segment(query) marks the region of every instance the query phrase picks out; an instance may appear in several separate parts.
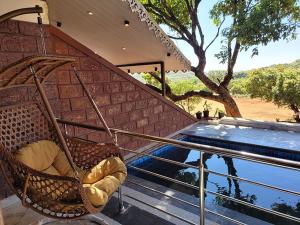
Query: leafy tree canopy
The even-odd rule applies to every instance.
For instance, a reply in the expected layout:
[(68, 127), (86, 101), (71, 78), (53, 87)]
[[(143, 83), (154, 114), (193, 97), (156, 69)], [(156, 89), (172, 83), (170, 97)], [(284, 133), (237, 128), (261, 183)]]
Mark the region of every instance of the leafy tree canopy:
[[(234, 75), (233, 71), (240, 51), (245, 50), (252, 49), (252, 55), (258, 54), (258, 47), (281, 39), (288, 40), (296, 38), (296, 29), (300, 26), (300, 8), (298, 0), (214, 0), (214, 5), (209, 11), (210, 17), (217, 28), (217, 32), (212, 40), (207, 40), (206, 31), (206, 27), (203, 26), (203, 22), (199, 16), (199, 8), (204, 0), (140, 0), (148, 11), (159, 24), (165, 24), (170, 28), (172, 32), (168, 34), (170, 38), (186, 41), (193, 49), (198, 59), (198, 65), (192, 67), (192, 70), (197, 78), (208, 88), (203, 91), (197, 91), (186, 93), (181, 96), (174, 95), (171, 89), (166, 90), (168, 97), (175, 101), (196, 96), (223, 103), (228, 115), (236, 117), (240, 117), (241, 115), (236, 103), (230, 94), (228, 86)], [(214, 80), (205, 75), (206, 57), (206, 51), (217, 39), (221, 34), (223, 38), (222, 45), (219, 52), (216, 56), (223, 63), (227, 63), (227, 69), (222, 79)]]
[(279, 106), (284, 106), (288, 107), (296, 113), (300, 112), (299, 111), (300, 105), (300, 70), (294, 69), (278, 66), (276, 69), (276, 67), (260, 69), (251, 71), (246, 82), (246, 89), (251, 97), (258, 97), (266, 101), (270, 101)]

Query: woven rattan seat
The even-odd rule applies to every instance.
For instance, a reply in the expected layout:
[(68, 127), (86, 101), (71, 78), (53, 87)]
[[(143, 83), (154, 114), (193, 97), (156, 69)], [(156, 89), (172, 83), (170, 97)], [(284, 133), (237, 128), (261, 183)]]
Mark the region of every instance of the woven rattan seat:
[[(112, 138), (112, 143), (104, 143), (100, 144), (82, 140), (63, 135), (57, 123), (52, 109), (46, 96), (42, 85), (48, 77), (49, 73), (58, 67), (70, 62), (74, 62), (74, 59), (61, 56), (30, 56), (8, 66), (0, 72), (0, 91), (5, 91), (6, 88), (25, 86), (35, 86), (40, 94), (42, 102), (38, 101), (39, 97), (34, 96), (34, 101), (26, 103), (5, 106), (0, 108), (0, 166), (3, 174), (7, 182), (15, 194), (22, 200), (22, 204), (48, 217), (63, 219), (70, 219), (101, 211), (104, 206), (94, 207), (89, 200), (84, 190), (83, 185), (76, 173), (76, 167), (85, 170), (89, 170), (103, 160), (112, 156), (115, 156), (123, 159), (119, 149), (115, 143), (108, 127), (95, 103), (85, 87), (78, 73), (74, 68), (75, 73), (88, 97), (99, 116), (108, 133)], [(74, 171), (75, 177), (58, 176), (48, 174), (34, 170), (16, 159), (14, 155), (21, 148), (29, 144), (41, 140), (51, 140), (61, 147), (65, 152), (69, 162)]]
[[(44, 215), (57, 218), (68, 219), (82, 216), (89, 213), (94, 213), (100, 211), (103, 207), (97, 208), (90, 204), (83, 189), (82, 184), (75, 178), (51, 175), (36, 171), (32, 169), (15, 159), (14, 153), (27, 144), (40, 140), (51, 140), (59, 144), (58, 139), (52, 125), (37, 103), (28, 103), (0, 108), (0, 124), (1, 132), (0, 141), (1, 169), (8, 183), (16, 195), (23, 200), (23, 204)], [(100, 145), (66, 136), (64, 136), (75, 164), (81, 169), (88, 170), (99, 163), (102, 160), (112, 156), (116, 156), (122, 158), (120, 151), (114, 144), (110, 143)]]

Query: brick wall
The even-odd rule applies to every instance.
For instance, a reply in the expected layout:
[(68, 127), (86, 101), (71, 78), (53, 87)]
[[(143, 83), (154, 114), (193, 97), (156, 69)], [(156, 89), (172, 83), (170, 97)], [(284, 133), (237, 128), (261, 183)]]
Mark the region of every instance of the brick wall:
[[(71, 56), (76, 59), (75, 66), (80, 72), (82, 78), (96, 101), (108, 124), (111, 127), (159, 136), (166, 136), (190, 124), (196, 122), (194, 118), (179, 108), (171, 102), (162, 97), (110, 63), (57, 29), (46, 25), (44, 29), (48, 54), (65, 55)], [(65, 65), (53, 72), (49, 78), (46, 85), (46, 91), (57, 117), (86, 123), (102, 125), (97, 119), (96, 115), (83, 92), (74, 75), (70, 65)], [(38, 25), (29, 23), (14, 21), (10, 21), (5, 23), (0, 24), (0, 70), (5, 66), (29, 55), (38, 54), (41, 50), (41, 44)], [(0, 106), (22, 101), (27, 101), (31, 99), (32, 88), (19, 88), (0, 91)], [(103, 141), (107, 139), (107, 134), (96, 132), (92, 133), (88, 130), (69, 127), (68, 131), (71, 135), (80, 136), (97, 141)], [(140, 140), (124, 137), (119, 137), (119, 142), (121, 146), (132, 149), (135, 149), (147, 143)], [(8, 195), (7, 191), (0, 188), (0, 199)], [(0, 176), (0, 184), (4, 182)]]

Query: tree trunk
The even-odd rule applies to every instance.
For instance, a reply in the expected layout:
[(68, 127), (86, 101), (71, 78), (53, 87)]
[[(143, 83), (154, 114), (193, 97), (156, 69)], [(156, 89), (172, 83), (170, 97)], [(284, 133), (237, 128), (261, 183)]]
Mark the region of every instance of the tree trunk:
[(228, 90), (225, 91), (221, 91), (223, 92), (219, 95), (221, 95), (223, 99), (222, 103), (224, 106), (227, 116), (241, 118), (242, 116), (238, 107), (235, 101), (231, 95), (230, 94)]

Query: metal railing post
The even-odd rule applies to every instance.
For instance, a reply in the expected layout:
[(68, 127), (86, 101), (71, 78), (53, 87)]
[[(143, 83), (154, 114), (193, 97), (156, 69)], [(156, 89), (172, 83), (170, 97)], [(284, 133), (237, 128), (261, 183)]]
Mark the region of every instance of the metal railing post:
[(204, 170), (203, 157), (204, 153), (202, 152), (200, 152), (199, 167), (199, 200), (200, 218), (200, 225), (205, 225), (205, 201), (204, 184)]

